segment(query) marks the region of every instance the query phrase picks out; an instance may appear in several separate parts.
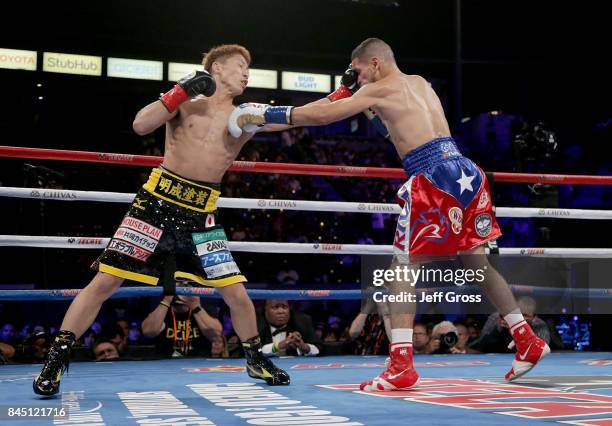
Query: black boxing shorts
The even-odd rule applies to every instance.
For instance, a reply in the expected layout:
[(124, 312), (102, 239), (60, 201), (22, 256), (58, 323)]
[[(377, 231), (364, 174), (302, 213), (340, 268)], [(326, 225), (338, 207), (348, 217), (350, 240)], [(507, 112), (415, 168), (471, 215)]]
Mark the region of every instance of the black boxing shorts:
[(169, 255), (174, 254), (176, 261), (175, 280), (190, 281), (206, 286), (221, 287), (245, 281), (229, 250), (227, 238), (223, 228), (217, 221), (216, 208), (217, 200), (220, 194), (219, 185), (185, 179), (161, 167), (153, 169), (148, 180), (137, 193), (132, 204), (105, 250), (93, 264), (93, 269), (119, 277), (153, 285), (157, 284), (161, 275), (163, 263)]

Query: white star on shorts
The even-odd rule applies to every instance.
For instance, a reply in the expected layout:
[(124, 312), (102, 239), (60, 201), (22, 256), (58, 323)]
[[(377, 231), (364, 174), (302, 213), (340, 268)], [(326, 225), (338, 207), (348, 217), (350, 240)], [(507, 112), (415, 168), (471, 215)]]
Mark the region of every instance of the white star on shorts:
[(461, 178), (456, 181), (456, 182), (460, 184), (460, 195), (465, 191), (463, 190), (468, 190), (473, 193), (473, 188), (471, 183), (475, 178), (475, 176), (466, 176), (462, 168), (461, 173)]

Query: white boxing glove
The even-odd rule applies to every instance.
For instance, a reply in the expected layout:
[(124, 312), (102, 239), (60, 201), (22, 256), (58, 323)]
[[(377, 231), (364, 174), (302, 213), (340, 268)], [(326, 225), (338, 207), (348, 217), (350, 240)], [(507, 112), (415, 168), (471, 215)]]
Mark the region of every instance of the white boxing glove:
[(230, 115), (228, 119), (228, 129), (230, 133), (234, 138), (238, 138), (241, 136), (243, 131), (250, 133), (254, 133), (261, 129), (265, 123), (264, 115), (266, 104), (252, 103), (243, 103), (235, 108)]

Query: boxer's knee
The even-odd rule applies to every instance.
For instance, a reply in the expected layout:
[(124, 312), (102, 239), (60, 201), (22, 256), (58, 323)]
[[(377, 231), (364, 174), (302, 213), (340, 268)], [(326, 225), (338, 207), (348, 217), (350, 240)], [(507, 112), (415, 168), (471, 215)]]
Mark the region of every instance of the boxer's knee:
[(252, 302), (242, 282), (224, 287), (219, 288), (219, 291), (223, 299), (227, 305), (231, 308), (243, 308), (247, 307), (252, 306)]
[(109, 297), (120, 288), (120, 287), (125, 279), (116, 276), (101, 272), (98, 272), (94, 278), (87, 287), (89, 291), (100, 297), (105, 298)]
[(465, 268), (472, 269), (479, 269), (483, 268), (487, 269), (492, 267), (486, 254), (485, 245), (481, 245), (469, 250), (460, 252), (459, 255)]

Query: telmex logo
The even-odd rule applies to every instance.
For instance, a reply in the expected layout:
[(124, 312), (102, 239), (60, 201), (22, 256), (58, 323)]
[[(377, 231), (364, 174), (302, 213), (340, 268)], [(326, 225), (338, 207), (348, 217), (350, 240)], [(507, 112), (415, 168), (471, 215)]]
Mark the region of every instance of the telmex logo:
[(321, 249), (325, 251), (328, 250), (341, 250), (342, 248), (342, 244), (321, 244)]
[(545, 249), (543, 248), (533, 248), (531, 249), (521, 249), (520, 252), (521, 255), (530, 255), (541, 254), (545, 254)]
[(95, 244), (97, 245), (102, 244), (103, 240), (102, 238), (79, 238), (76, 242), (76, 244)]
[(212, 288), (199, 288), (195, 287), (190, 290), (194, 293), (198, 294), (202, 294), (209, 295), (214, 293), (214, 289)]
[(335, 169), (339, 172), (358, 173), (359, 173), (363, 174), (367, 172), (367, 168), (363, 167), (357, 167), (343, 166), (339, 166)]
[(537, 249), (527, 249), (527, 254), (543, 254), (545, 253), (545, 249), (543, 248), (539, 248)]
[(307, 293), (310, 296), (321, 296), (326, 297), (330, 295), (331, 294), (330, 290), (308, 290)]
[(256, 164), (255, 162), (245, 161), (235, 161), (233, 164), (234, 167), (241, 168), (253, 168), (257, 165)]
[(97, 157), (101, 160), (107, 160), (126, 161), (133, 161), (134, 155), (128, 154), (106, 153), (99, 153)]

